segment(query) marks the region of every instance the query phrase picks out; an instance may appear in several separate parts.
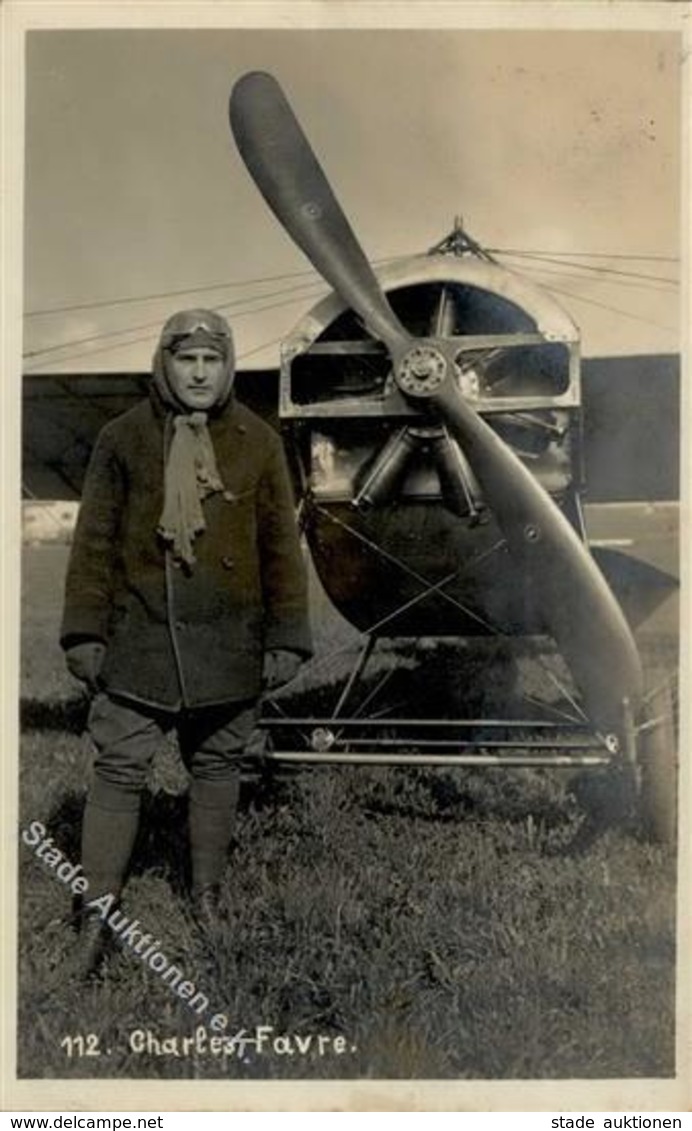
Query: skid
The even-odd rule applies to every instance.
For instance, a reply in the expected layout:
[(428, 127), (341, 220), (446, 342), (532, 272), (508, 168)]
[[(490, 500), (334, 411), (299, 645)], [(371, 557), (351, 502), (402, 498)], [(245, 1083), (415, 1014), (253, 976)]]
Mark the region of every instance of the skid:
[(262, 719), (261, 724), (271, 736), (272, 744), (265, 754), (268, 759), (279, 762), (318, 764), (485, 767), (538, 767), (569, 768), (610, 765), (616, 751), (610, 742), (583, 727), (567, 723), (527, 720), (473, 719), (367, 719), (305, 716)]

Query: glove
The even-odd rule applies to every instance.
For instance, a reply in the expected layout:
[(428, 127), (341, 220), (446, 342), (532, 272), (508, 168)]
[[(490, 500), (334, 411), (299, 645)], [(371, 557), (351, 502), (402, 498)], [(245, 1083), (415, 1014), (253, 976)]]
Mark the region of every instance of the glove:
[(66, 662), (68, 669), (73, 676), (87, 685), (90, 690), (94, 691), (98, 690), (98, 676), (104, 659), (106, 648), (103, 642), (94, 640), (83, 642), (73, 645), (66, 650)]
[(267, 652), (264, 660), (263, 681), (264, 689), (271, 691), (292, 681), (297, 675), (302, 663), (302, 657), (294, 652), (282, 649), (277, 649)]

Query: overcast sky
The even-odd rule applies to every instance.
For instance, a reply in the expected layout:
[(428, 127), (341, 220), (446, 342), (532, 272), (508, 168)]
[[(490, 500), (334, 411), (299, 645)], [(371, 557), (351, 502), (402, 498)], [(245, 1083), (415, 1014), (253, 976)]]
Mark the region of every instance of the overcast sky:
[[(244, 365), (275, 365), (279, 340), (324, 290), (264, 204), (236, 152), (228, 127), (227, 106), (231, 85), (247, 69), (270, 70), (282, 84), (368, 254), (373, 260), (424, 251), (449, 231), (458, 213), (473, 236), (488, 247), (550, 253), (600, 253), (614, 258), (576, 258), (566, 267), (529, 259), (507, 259), (553, 289), (581, 327), (586, 356), (678, 350), (678, 288), (680, 241), (680, 39), (669, 33), (544, 31), (67, 30), (29, 32), (26, 61), (25, 303), (24, 342), (26, 372), (147, 369), (160, 324), (175, 308), (227, 304)], [(78, 306), (48, 316), (42, 311)], [(63, 342), (65, 349), (38, 353)]]

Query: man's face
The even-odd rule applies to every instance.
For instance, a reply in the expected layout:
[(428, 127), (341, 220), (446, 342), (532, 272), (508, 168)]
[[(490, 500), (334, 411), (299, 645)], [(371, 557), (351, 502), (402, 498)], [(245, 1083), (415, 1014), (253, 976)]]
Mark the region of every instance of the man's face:
[(205, 346), (197, 346), (180, 350), (167, 356), (166, 368), (169, 385), (177, 398), (185, 407), (198, 411), (206, 411), (214, 405), (223, 390), (226, 374), (226, 365), (224, 357), (212, 348)]

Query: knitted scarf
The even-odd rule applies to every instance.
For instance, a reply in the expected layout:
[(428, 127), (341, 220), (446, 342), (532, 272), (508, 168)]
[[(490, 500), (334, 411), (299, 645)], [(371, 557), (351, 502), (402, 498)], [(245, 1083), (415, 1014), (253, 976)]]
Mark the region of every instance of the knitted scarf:
[(224, 489), (218, 472), (214, 451), (207, 427), (207, 413), (193, 412), (188, 414), (178, 414), (173, 417), (173, 436), (164, 473), (164, 505), (157, 531), (171, 547), (174, 557), (190, 568), (195, 564), (193, 541), (206, 528), (201, 502), (209, 495)]

